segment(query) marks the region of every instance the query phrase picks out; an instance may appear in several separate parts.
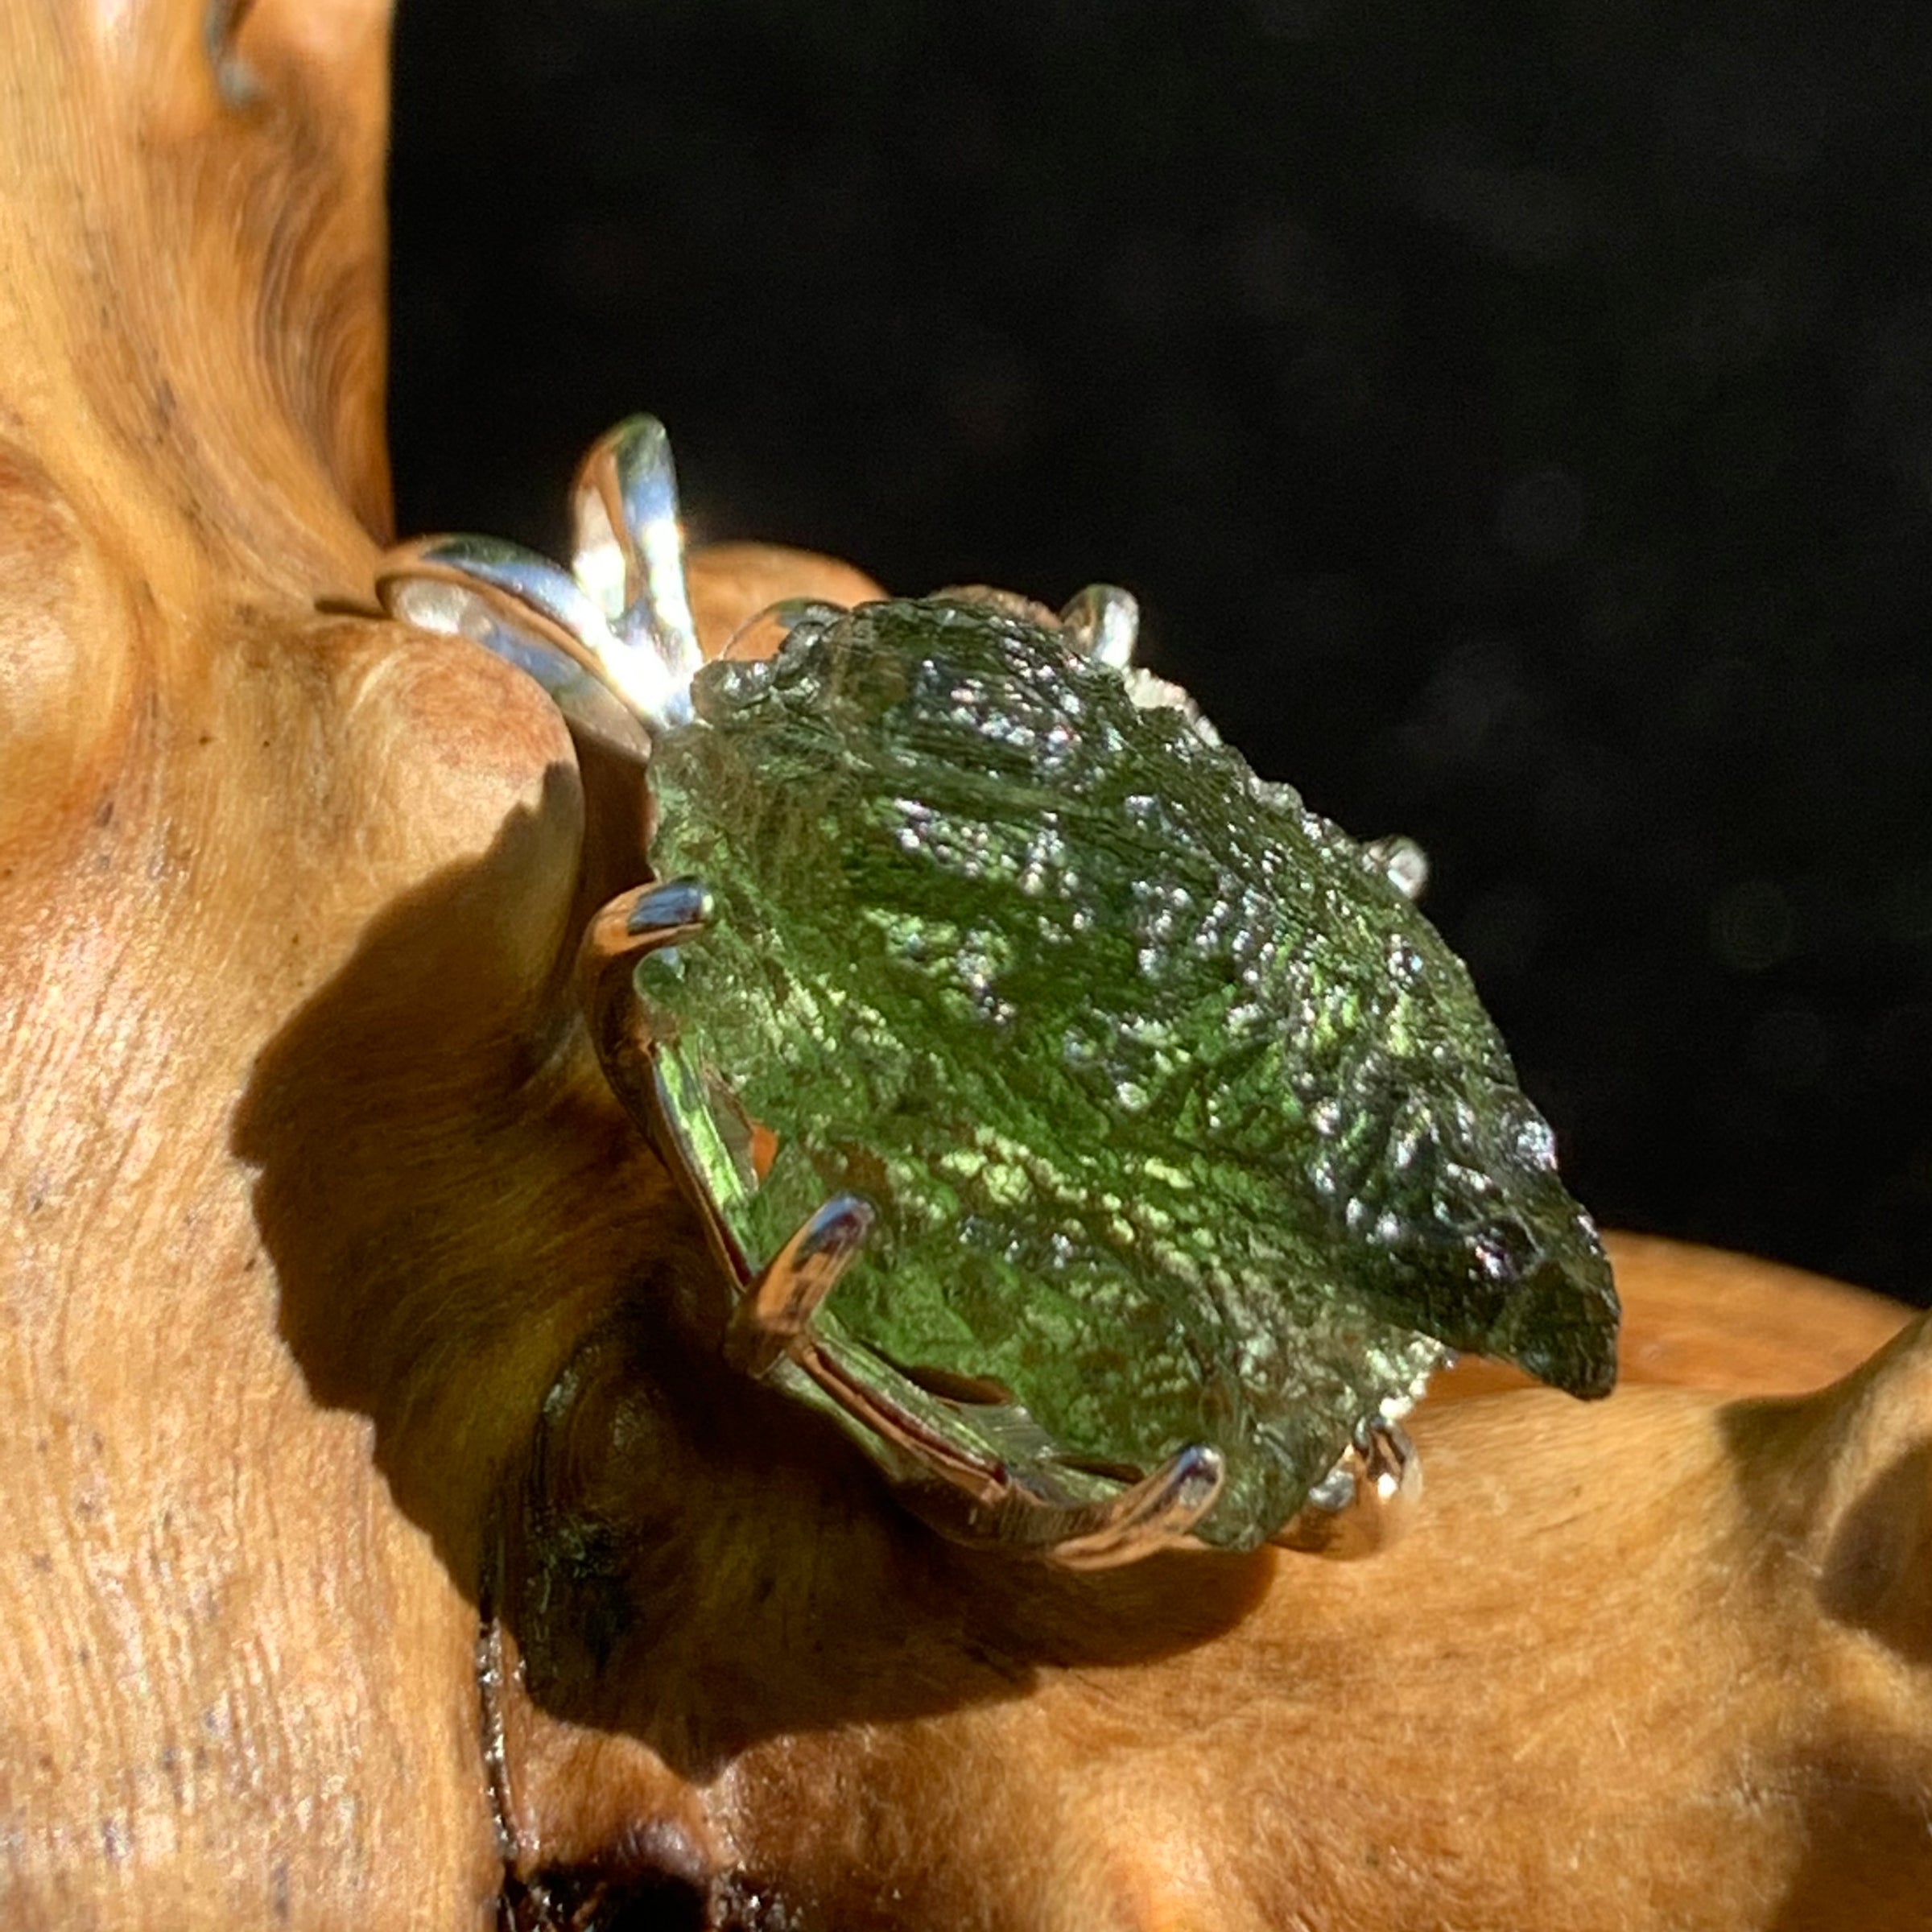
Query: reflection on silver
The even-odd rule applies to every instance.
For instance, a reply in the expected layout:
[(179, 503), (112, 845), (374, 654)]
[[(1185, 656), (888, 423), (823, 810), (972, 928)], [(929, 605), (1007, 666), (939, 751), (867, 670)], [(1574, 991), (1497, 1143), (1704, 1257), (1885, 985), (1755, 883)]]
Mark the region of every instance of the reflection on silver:
[(1132, 663), (1137, 641), (1139, 616), (1137, 602), (1129, 592), (1115, 586), (1095, 583), (1079, 591), (1059, 613), (1062, 630), (1084, 654), (1099, 663), (1124, 671)]
[(666, 1084), (671, 1057), (659, 1053), (632, 985), (638, 962), (654, 950), (698, 942), (716, 915), (713, 897), (702, 881), (686, 877), (638, 888), (611, 902), (593, 919), (580, 950), (580, 975), (592, 1040), (606, 1077), (633, 1118), (643, 1125), (700, 1217), (712, 1251), (737, 1291), (727, 1321), (726, 1352), (736, 1363), (861, 1430), (923, 1514), (947, 1534), (968, 1542), (999, 1544), (1079, 1569), (1119, 1565), (1182, 1541), (1217, 1500), (1225, 1475), (1220, 1453), (1203, 1445), (1185, 1446), (1148, 1476), (1089, 1471), (1071, 1462), (1020, 1404), (929, 1388), (862, 1344), (814, 1320), (869, 1234), (875, 1211), (861, 1196), (842, 1192), (820, 1207), (762, 1269), (741, 1250), (704, 1178), (719, 1165), (684, 1139), (699, 1124), (684, 1118)]
[(1376, 1417), (1359, 1426), (1353, 1442), (1329, 1472), (1311, 1489), (1306, 1505), (1271, 1541), (1282, 1547), (1339, 1559), (1352, 1559), (1373, 1555), (1392, 1545), (1404, 1532), (1422, 1489), (1421, 1458), (1399, 1424)]
[(470, 638), (537, 679), (574, 725), (639, 758), (646, 754), (650, 738), (691, 716), (690, 679), (701, 662), (685, 583), (674, 473), (663, 427), (650, 416), (635, 416), (601, 438), (580, 468), (574, 493), (576, 539), (572, 572), (515, 543), (469, 535), (421, 538), (390, 549), (378, 569), (377, 593), (388, 615), (424, 629)]
[(631, 937), (647, 939), (651, 946), (661, 946), (695, 936), (715, 918), (715, 902), (710, 890), (701, 880), (684, 876), (642, 888), (630, 897), (624, 930)]
[(1095, 1529), (1059, 1542), (1052, 1551), (1055, 1560), (1063, 1567), (1080, 1569), (1104, 1568), (1135, 1560), (1154, 1549), (1182, 1539), (1216, 1503), (1225, 1479), (1223, 1457), (1213, 1448), (1194, 1444), (1179, 1451), (1148, 1477), (1123, 1492), (1111, 1508), (1107, 1521)]
[[(608, 1080), (627, 1112), (648, 1132), (699, 1215), (733, 1292), (725, 1344), (731, 1359), (839, 1420), (900, 1483), (912, 1505), (951, 1536), (1025, 1551), (1074, 1569), (1104, 1568), (1185, 1542), (1220, 1496), (1227, 1476), (1221, 1453), (1199, 1443), (1180, 1447), (1151, 1472), (1084, 1461), (1056, 1441), (1006, 1390), (934, 1368), (896, 1364), (844, 1331), (826, 1301), (872, 1232), (874, 1208), (857, 1194), (839, 1193), (816, 1210), (762, 1268), (745, 1254), (713, 1189), (755, 1184), (775, 1144), (768, 1129), (741, 1117), (730, 1131), (687, 1092), (698, 1078), (654, 1038), (634, 975), (650, 952), (701, 942), (718, 912), (702, 880), (678, 877), (642, 886), (604, 906), (586, 932), (579, 964), (592, 1040)], [(575, 542), (570, 571), (517, 545), (477, 536), (436, 536), (398, 546), (384, 558), (376, 586), (385, 610), (398, 620), (479, 642), (541, 683), (574, 727), (643, 760), (654, 737), (691, 717), (690, 682), (700, 662), (683, 571), (675, 476), (663, 427), (638, 415), (602, 438), (580, 466), (574, 491)], [(1329, 1555), (1365, 1555), (1393, 1541), (1420, 1488), (1420, 1466), (1399, 1427), (1380, 1418), (1359, 1430), (1354, 1444), (1275, 1541)], [(1060, 619), (1072, 647), (1119, 671), (1137, 707), (1173, 712), (1210, 745), (1219, 740), (1183, 691), (1133, 666), (1138, 608), (1125, 590), (1092, 584), (1070, 601)], [(733, 638), (727, 656), (764, 654), (800, 622), (837, 617), (836, 606), (796, 600), (769, 607)], [(1369, 849), (1394, 881), (1414, 894), (1426, 872), (1418, 848), (1388, 840)], [(1017, 599), (1021, 615), (1051, 618)]]
[(394, 547), (384, 558), (375, 583), (378, 597), (389, 616), (423, 630), (469, 638), (518, 667), (543, 686), (574, 726), (634, 757), (644, 755), (650, 737), (637, 705), (612, 683), (605, 661), (618, 647), (600, 610), (568, 572), (535, 552), (499, 539), (469, 535), (421, 538)]
[(1414, 840), (1402, 835), (1390, 835), (1367, 842), (1362, 850), (1409, 900), (1418, 901), (1426, 889), (1430, 869), (1426, 852)]
[(836, 1195), (807, 1220), (745, 1292), (733, 1315), (726, 1348), (733, 1360), (753, 1374), (764, 1374), (788, 1344), (807, 1333), (812, 1316), (862, 1247), (875, 1217), (872, 1203), (857, 1195), (843, 1192)]
[(687, 684), (702, 661), (686, 586), (675, 473), (667, 434), (654, 417), (638, 414), (617, 426), (594, 444), (578, 468), (572, 493), (575, 530), (572, 567), (576, 579), (599, 606), (625, 653), (636, 654), (640, 668), (617, 681), (638, 685), (661, 678), (667, 695), (657, 706), (667, 723), (677, 723), (688, 715)]
[(724, 661), (757, 660), (773, 657), (792, 632), (804, 622), (829, 624), (848, 614), (848, 608), (807, 596), (781, 600), (761, 609), (735, 630), (718, 654)]

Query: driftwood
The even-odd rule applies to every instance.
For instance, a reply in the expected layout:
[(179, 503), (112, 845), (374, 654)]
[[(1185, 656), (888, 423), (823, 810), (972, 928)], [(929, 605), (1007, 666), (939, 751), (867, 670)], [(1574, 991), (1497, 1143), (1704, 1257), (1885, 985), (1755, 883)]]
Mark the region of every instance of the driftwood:
[[(1368, 1563), (1180, 1556), (1083, 1578), (963, 1553), (904, 1518), (846, 1451), (683, 1339), (710, 1302), (694, 1228), (583, 1049), (567, 968), (586, 910), (638, 877), (635, 792), (574, 746), (540, 693), (482, 653), (365, 615), (387, 499), (381, 419), (386, 8), (376, 0), (0, 0), (0, 1912), (10, 1926), (714, 1925), (857, 1927), (1903, 1927), (1932, 1922), (1932, 1337), (1880, 1302), (1776, 1269), (1626, 1239), (1627, 1389), (1594, 1409), (1465, 1368), (1418, 1415), (1430, 1492), (1416, 1532)], [(746, 547), (699, 557), (695, 593), (712, 641), (779, 592), (862, 592), (844, 565)]]

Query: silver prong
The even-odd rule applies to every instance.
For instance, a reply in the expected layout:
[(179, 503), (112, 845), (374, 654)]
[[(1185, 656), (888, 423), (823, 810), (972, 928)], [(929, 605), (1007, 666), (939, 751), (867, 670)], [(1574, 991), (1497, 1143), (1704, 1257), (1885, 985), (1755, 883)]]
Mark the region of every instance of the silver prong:
[(1073, 1568), (1096, 1569), (1124, 1564), (1187, 1540), (1220, 1497), (1225, 1482), (1224, 1458), (1212, 1447), (1190, 1444), (1169, 1457), (1150, 1476), (1125, 1484), (1067, 1457), (1023, 1406), (968, 1402), (935, 1393), (837, 1330), (835, 1310), (815, 1323), (807, 1317), (782, 1347), (766, 1350), (769, 1373), (782, 1385), (811, 1389), (813, 1400), (832, 1406), (849, 1431), (903, 1488), (914, 1509), (944, 1534), (972, 1545), (1002, 1547)]
[(1226, 1478), (1224, 1459), (1213, 1447), (1195, 1444), (1177, 1451), (1150, 1476), (1122, 1492), (1109, 1507), (1104, 1520), (1097, 1526), (1051, 1547), (1051, 1558), (1062, 1567), (1079, 1569), (1108, 1568), (1137, 1560), (1184, 1537), (1216, 1502)]
[(1133, 662), (1137, 640), (1139, 616), (1137, 602), (1129, 592), (1113, 585), (1096, 583), (1082, 588), (1064, 607), (1059, 615), (1063, 632), (1083, 654), (1095, 661), (1123, 671)]
[(464, 597), (481, 597), (502, 616), (525, 622), (571, 650), (572, 657), (596, 663), (594, 654), (610, 634), (602, 613), (571, 575), (541, 555), (506, 540), (469, 535), (448, 535), (418, 539), (392, 548), (384, 557), (375, 580), (378, 597), (388, 613), (425, 629), (464, 634)]
[(702, 878), (682, 876), (636, 887), (606, 903), (592, 918), (580, 945), (579, 975), (592, 1016), (615, 1008), (620, 1021), (631, 1002), (631, 970), (646, 954), (696, 938), (716, 919), (715, 896)]
[(633, 939), (648, 939), (653, 945), (679, 943), (696, 935), (713, 922), (716, 910), (714, 897), (704, 880), (686, 875), (638, 889), (630, 898), (629, 911), (624, 920), (624, 932)]
[(833, 1197), (807, 1220), (752, 1283), (734, 1313), (726, 1350), (733, 1360), (754, 1375), (764, 1374), (789, 1342), (807, 1331), (812, 1316), (861, 1249), (876, 1217), (873, 1204), (859, 1195), (843, 1192)]
[(577, 974), (592, 1042), (606, 1077), (634, 1119), (643, 1123), (652, 1118), (657, 1090), (649, 1032), (634, 991), (635, 967), (646, 955), (700, 937), (716, 915), (712, 894), (702, 880), (687, 877), (645, 885), (612, 899), (592, 917), (580, 944)]
[[(679, 723), (688, 716), (688, 681), (702, 663), (686, 582), (675, 474), (667, 434), (656, 418), (640, 414), (621, 423), (593, 444), (579, 467), (573, 489), (575, 530), (572, 567), (577, 581), (604, 613), (626, 656), (649, 657), (667, 695), (658, 701), (667, 723)], [(639, 685), (654, 680), (642, 670), (630, 675)]]
[[(572, 572), (511, 543), (463, 535), (419, 539), (390, 551), (378, 576), (378, 593), (389, 614), (425, 628), (470, 636), (535, 676), (573, 721), (631, 749), (649, 752), (649, 733), (669, 730), (691, 718), (690, 679), (702, 663), (686, 589), (674, 469), (664, 430), (653, 417), (634, 416), (595, 444), (579, 469), (573, 497), (577, 540)], [(625, 708), (647, 730), (613, 723), (612, 712)]]
[(539, 555), (506, 541), (468, 535), (446, 535), (416, 539), (392, 549), (383, 559), (375, 580), (378, 599), (390, 617), (428, 631), (468, 638), (532, 677), (550, 694), (571, 724), (633, 757), (647, 756), (650, 738), (638, 704), (612, 683), (606, 660), (616, 642), (600, 611), (568, 573)]
[(1418, 842), (1403, 835), (1389, 835), (1366, 842), (1363, 848), (1364, 853), (1409, 900), (1418, 901), (1427, 887), (1430, 869), (1426, 853)]
[(780, 1378), (795, 1369), (869, 1440), (869, 1451), (902, 1481), (910, 1480), (964, 1496), (981, 1507), (993, 1507), (1012, 1491), (1011, 1476), (1002, 1457), (975, 1431), (958, 1429), (954, 1406), (931, 1397), (863, 1346), (829, 1339), (808, 1325), (774, 1367)]
[(762, 609), (735, 631), (718, 654), (724, 661), (760, 660), (774, 656), (795, 630), (807, 623), (822, 625), (835, 622), (848, 613), (847, 608), (819, 599), (803, 597), (781, 600)]
[(1323, 1480), (1315, 1486), (1302, 1509), (1271, 1539), (1277, 1546), (1344, 1561), (1373, 1555), (1391, 1546), (1404, 1532), (1422, 1489), (1422, 1462), (1405, 1431), (1394, 1422), (1376, 1417), (1358, 1426), (1353, 1443)]

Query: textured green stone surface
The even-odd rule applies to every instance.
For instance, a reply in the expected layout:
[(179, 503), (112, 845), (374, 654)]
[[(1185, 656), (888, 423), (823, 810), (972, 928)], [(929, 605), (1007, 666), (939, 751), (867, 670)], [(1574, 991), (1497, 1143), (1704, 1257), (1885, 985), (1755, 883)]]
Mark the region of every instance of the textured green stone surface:
[[(1602, 1393), (1612, 1382), (1617, 1304), (1594, 1232), (1556, 1179), (1548, 1130), (1523, 1096), (1461, 964), (1361, 848), (1166, 708), (1138, 708), (1119, 673), (1076, 659), (1058, 636), (981, 605), (924, 600), (807, 621), (771, 664), (713, 664), (695, 681), (698, 722), (667, 737), (654, 758), (657, 873), (700, 875), (716, 890), (718, 923), (702, 940), (644, 960), (637, 985), (728, 1223), (755, 1267), (833, 1191), (861, 1193), (880, 1211), (873, 1236), (818, 1319), (900, 1365), (995, 1380), (1073, 1452), (1146, 1468), (1188, 1440), (1221, 1447), (1229, 1480), (1201, 1535), (1246, 1546), (1277, 1530), (1378, 1406), (1399, 1410), (1447, 1346), (1501, 1355), (1575, 1393)], [(746, 1118), (775, 1133), (778, 1152), (761, 1185), (749, 1162)]]

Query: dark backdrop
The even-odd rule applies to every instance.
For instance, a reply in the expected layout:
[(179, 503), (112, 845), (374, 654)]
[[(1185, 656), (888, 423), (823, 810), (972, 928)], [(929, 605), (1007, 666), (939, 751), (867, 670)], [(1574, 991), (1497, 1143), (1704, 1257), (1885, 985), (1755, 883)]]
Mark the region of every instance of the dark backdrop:
[(1412, 832), (1435, 861), (1429, 909), (1473, 969), (1561, 1143), (1571, 1183), (1604, 1220), (1751, 1249), (1927, 1300), (1920, 1235), (1932, 1193), (1932, 13), (1912, 6), (1240, 0), (402, 0), (394, 162), (394, 442), (402, 526), (481, 528), (551, 545), (577, 450), (617, 416), (649, 407), (672, 426), (695, 534), (767, 536), (848, 554), (898, 590), (984, 579), (1059, 601), (1093, 577), (1137, 591), (1155, 667), (1186, 682), (1257, 765), (1359, 833)]

